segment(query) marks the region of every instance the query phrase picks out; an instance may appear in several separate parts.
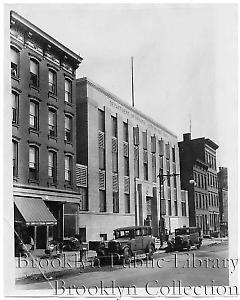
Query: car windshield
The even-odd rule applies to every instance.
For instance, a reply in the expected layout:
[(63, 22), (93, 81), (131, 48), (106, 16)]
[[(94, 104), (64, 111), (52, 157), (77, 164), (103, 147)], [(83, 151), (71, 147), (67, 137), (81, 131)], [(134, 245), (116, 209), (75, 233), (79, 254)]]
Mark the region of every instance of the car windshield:
[(189, 228), (180, 228), (175, 230), (175, 235), (182, 235), (189, 234)]
[(114, 231), (114, 234), (116, 239), (124, 237), (133, 237), (133, 231), (131, 230), (118, 230)]

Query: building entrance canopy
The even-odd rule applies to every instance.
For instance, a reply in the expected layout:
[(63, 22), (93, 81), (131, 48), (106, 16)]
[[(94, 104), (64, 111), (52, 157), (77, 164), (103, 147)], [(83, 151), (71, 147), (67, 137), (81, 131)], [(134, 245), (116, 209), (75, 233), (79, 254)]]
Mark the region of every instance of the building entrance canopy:
[(31, 226), (50, 225), (56, 225), (57, 221), (44, 202), (41, 198), (35, 198), (21, 197), (15, 196), (14, 199), (15, 204), (23, 218), (27, 226)]

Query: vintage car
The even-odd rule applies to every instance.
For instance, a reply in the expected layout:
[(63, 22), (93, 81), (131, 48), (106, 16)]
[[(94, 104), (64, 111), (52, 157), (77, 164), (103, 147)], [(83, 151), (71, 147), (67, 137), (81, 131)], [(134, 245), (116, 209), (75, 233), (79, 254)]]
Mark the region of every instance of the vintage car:
[(179, 228), (175, 229), (174, 249), (175, 250), (181, 250), (185, 249), (190, 250), (192, 246), (197, 246), (197, 248), (200, 248), (202, 241), (201, 229), (197, 227), (181, 227), (183, 228)]
[(104, 257), (114, 255), (122, 258), (128, 260), (135, 255), (147, 253), (149, 259), (151, 259), (155, 250), (155, 239), (152, 235), (151, 231), (151, 227), (147, 226), (132, 226), (130, 227), (126, 227), (118, 228), (114, 230), (114, 238), (106, 243), (101, 243), (100, 247), (98, 248), (97, 253), (98, 257)]

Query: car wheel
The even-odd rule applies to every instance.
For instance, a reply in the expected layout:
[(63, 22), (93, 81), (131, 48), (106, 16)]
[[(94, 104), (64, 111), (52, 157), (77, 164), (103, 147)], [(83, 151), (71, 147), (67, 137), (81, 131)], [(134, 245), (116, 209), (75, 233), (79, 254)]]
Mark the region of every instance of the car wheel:
[(153, 245), (150, 245), (149, 249), (148, 250), (148, 259), (150, 259), (150, 261), (153, 257), (154, 249)]
[(126, 247), (123, 252), (123, 257), (125, 262), (128, 263), (130, 262), (131, 258), (131, 252), (129, 248), (127, 247)]

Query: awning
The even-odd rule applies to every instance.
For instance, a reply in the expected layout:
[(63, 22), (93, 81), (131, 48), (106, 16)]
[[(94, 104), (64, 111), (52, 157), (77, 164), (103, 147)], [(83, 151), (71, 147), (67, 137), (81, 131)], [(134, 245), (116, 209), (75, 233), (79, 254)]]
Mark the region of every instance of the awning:
[(56, 225), (57, 221), (44, 202), (41, 198), (32, 198), (15, 196), (14, 199), (15, 204), (22, 216), (28, 226), (31, 225)]

